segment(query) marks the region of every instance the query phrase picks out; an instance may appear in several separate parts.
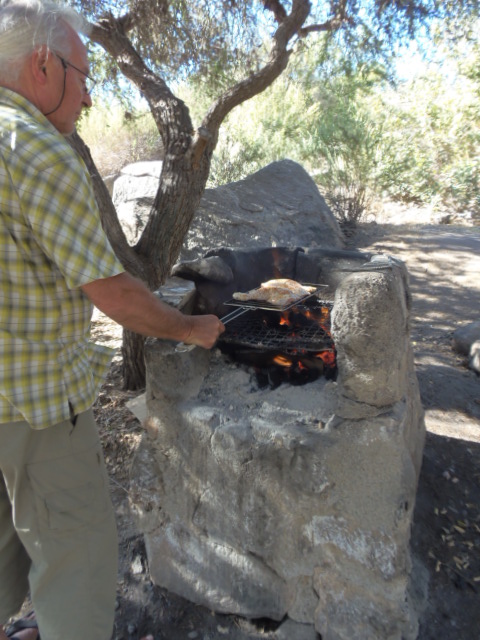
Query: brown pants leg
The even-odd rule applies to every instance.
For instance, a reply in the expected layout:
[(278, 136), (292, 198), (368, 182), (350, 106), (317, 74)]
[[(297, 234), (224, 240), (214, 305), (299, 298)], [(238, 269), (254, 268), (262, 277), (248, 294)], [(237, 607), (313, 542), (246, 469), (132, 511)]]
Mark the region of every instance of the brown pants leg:
[(0, 625), (12, 615), (18, 612), (22, 605), (28, 592), (28, 574), (30, 567), (30, 560), (13, 526), (12, 509), (2, 474), (0, 472)]
[[(47, 640), (109, 640), (113, 628), (117, 567), (117, 543), (115, 522), (109, 494), (108, 481), (96, 425), (91, 410), (79, 415), (74, 425), (67, 421), (43, 430), (32, 430), (27, 423), (21, 422), (0, 425), (0, 470), (3, 481), (0, 485), (0, 606), (0, 623), (16, 612), (23, 601), (27, 577), (41, 635)], [(2, 486), (6, 488), (8, 502), (2, 492)]]

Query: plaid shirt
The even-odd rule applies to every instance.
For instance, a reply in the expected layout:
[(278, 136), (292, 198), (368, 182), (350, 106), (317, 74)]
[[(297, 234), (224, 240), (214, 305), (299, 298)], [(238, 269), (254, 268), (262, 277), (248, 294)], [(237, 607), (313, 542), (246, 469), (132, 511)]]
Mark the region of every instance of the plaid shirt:
[(0, 87), (0, 423), (25, 420), (35, 429), (44, 428), (70, 418), (69, 401), (77, 414), (93, 405), (114, 350), (89, 342), (90, 323), (93, 307), (79, 286), (100, 279), (116, 275), (124, 271), (104, 234), (86, 167), (62, 136), (32, 104), (16, 93)]

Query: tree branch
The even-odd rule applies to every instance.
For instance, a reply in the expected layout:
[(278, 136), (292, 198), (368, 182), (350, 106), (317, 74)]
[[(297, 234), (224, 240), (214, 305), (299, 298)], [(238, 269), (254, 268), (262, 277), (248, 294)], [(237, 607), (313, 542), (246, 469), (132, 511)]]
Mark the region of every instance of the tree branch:
[(331, 32), (340, 29), (345, 24), (353, 25), (354, 21), (352, 17), (347, 14), (347, 0), (340, 0), (333, 17), (321, 24), (308, 25), (307, 27), (302, 27), (299, 31), (299, 36), (304, 37), (313, 32)]
[(277, 23), (281, 24), (288, 14), (283, 6), (279, 0), (263, 0), (263, 4), (265, 9), (272, 12)]
[[(243, 102), (260, 93), (267, 87), (273, 83), (276, 78), (280, 76), (286, 67), (291, 53), (287, 46), (294, 35), (298, 34), (310, 12), (311, 6), (309, 0), (293, 0), (291, 13), (283, 18), (273, 37), (273, 45), (269, 59), (265, 66), (256, 73), (238, 83), (220, 96), (212, 106), (202, 122), (202, 126), (212, 133), (217, 130), (230, 111)], [(272, 3), (277, 6), (278, 2)]]
[[(183, 102), (176, 98), (162, 78), (156, 74), (147, 66), (134, 47), (125, 32), (134, 26), (134, 16), (128, 14), (118, 19), (108, 14), (96, 23), (91, 25), (91, 40), (101, 46), (111, 55), (118, 65), (123, 75), (131, 81), (141, 92), (147, 101), (158, 128), (165, 149), (168, 149), (168, 124), (172, 121), (172, 108), (175, 112), (174, 118), (178, 121), (183, 120), (187, 111)], [(191, 141), (186, 141), (188, 146)], [(170, 106), (166, 110), (166, 105)]]
[(108, 190), (99, 173), (93, 161), (88, 147), (76, 132), (67, 138), (68, 142), (84, 161), (86, 165), (92, 181), (96, 200), (100, 210), (101, 219), (102, 225), (107, 236), (118, 257), (127, 271), (145, 281), (145, 266), (142, 259), (128, 243), (120, 223), (114, 206)]

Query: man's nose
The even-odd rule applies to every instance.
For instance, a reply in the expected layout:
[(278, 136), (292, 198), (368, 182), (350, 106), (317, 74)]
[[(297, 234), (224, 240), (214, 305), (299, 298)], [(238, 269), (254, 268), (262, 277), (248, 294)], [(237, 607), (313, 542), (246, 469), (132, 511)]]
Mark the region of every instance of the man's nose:
[(91, 107), (93, 103), (91, 95), (87, 93), (84, 93), (83, 102), (82, 100), (83, 106), (83, 107), (88, 108), (90, 108)]

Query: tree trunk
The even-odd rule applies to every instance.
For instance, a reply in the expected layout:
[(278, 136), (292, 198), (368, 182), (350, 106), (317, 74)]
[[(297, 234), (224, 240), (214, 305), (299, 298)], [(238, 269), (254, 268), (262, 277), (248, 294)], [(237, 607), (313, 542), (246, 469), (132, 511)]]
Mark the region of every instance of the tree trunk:
[(108, 190), (97, 169), (88, 147), (76, 131), (66, 139), (72, 147), (84, 161), (91, 179), (97, 204), (99, 208), (102, 226), (117, 256), (127, 271), (143, 281), (147, 280), (146, 273), (148, 269), (148, 261), (143, 261), (134, 248), (129, 245), (122, 228)]
[(124, 390), (140, 390), (145, 388), (146, 371), (144, 355), (145, 351), (145, 338), (140, 335), (124, 329), (123, 334), (122, 351), (122, 364), (123, 386)]
[[(139, 88), (147, 102), (161, 137), (165, 153), (160, 184), (149, 218), (136, 247), (127, 247), (117, 221), (113, 225), (115, 237), (108, 222), (105, 227), (112, 238), (114, 248), (119, 252), (123, 263), (130, 272), (133, 266), (137, 274), (153, 292), (164, 283), (180, 253), (183, 242), (206, 186), (213, 152), (217, 143), (220, 126), (230, 111), (246, 100), (261, 92), (281, 74), (287, 65), (291, 52), (288, 48), (289, 41), (303, 25), (310, 11), (309, 0), (294, 0), (291, 16), (281, 16), (281, 22), (274, 36), (271, 54), (266, 66), (258, 72), (250, 75), (220, 96), (204, 118), (200, 127), (195, 132), (187, 106), (174, 95), (160, 75), (155, 74), (140, 56), (127, 36), (127, 32), (134, 22), (132, 15), (117, 20), (111, 13), (92, 27), (91, 39), (102, 46), (117, 62), (121, 72)], [(143, 388), (145, 384), (144, 337), (124, 331), (123, 352), (124, 387), (131, 390)], [(114, 213), (109, 207), (108, 198), (105, 207)]]
[[(78, 134), (75, 133), (67, 139), (71, 145), (85, 162), (93, 184), (95, 195), (100, 211), (102, 225), (118, 257), (127, 271), (146, 282), (150, 281), (149, 274), (148, 260), (143, 261), (134, 248), (129, 246), (124, 233), (118, 220), (115, 209), (108, 191), (98, 171), (88, 148)], [(139, 390), (145, 387), (144, 337), (124, 329), (122, 345), (122, 366), (123, 386), (125, 390)]]

